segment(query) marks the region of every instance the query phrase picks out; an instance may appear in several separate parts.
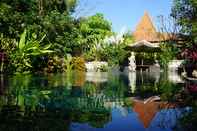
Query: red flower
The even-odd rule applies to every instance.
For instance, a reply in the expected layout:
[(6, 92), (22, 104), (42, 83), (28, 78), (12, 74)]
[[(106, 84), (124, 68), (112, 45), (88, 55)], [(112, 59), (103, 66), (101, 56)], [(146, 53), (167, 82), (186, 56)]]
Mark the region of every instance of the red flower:
[(188, 86), (188, 90), (191, 92), (197, 92), (197, 84), (193, 84), (195, 85), (190, 85)]
[(191, 51), (190, 59), (194, 61), (197, 61), (197, 51), (193, 51), (192, 53)]
[(182, 56), (189, 60), (193, 61), (197, 61), (197, 49), (193, 48), (193, 49), (188, 50), (190, 49), (185, 49), (181, 54)]

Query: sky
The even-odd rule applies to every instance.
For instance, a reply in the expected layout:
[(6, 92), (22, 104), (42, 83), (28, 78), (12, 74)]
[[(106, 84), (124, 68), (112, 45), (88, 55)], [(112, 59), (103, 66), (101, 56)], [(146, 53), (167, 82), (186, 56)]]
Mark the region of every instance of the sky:
[(143, 15), (145, 11), (147, 11), (151, 17), (156, 27), (157, 28), (159, 24), (159, 20), (158, 15), (162, 15), (167, 18), (170, 14), (173, 1), (174, 0), (80, 0), (80, 2), (77, 15), (85, 16), (89, 16), (93, 15), (97, 13), (103, 13), (105, 18), (111, 22), (113, 31), (118, 32), (119, 32), (124, 28), (130, 31), (134, 31), (136, 26), (140, 20)]

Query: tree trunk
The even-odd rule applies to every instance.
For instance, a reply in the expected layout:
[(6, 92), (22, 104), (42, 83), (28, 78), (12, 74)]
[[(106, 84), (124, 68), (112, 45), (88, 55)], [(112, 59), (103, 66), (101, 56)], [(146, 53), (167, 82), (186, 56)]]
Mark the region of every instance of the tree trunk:
[(39, 10), (39, 14), (40, 16), (43, 15), (44, 11), (44, 6), (43, 8), (44, 4), (44, 0), (39, 0), (38, 4)]

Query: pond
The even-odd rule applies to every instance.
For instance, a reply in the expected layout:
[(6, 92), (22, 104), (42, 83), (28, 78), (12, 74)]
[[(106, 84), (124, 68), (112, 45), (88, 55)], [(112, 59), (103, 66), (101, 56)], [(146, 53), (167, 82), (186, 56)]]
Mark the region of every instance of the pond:
[[(61, 74), (39, 75), (30, 75), (0, 76), (0, 129), (6, 131), (73, 131), (156, 131), (193, 130), (195, 126), (191, 125), (190, 117), (194, 115), (197, 116), (193, 106), (196, 102), (196, 83), (184, 82), (178, 74), (166, 73), (146, 73), (148, 72), (126, 73), (113, 72), (105, 73), (98, 73), (91, 72), (87, 73), (83, 72), (71, 72), (73, 73)], [(196, 119), (197, 118), (192, 119), (195, 123)]]

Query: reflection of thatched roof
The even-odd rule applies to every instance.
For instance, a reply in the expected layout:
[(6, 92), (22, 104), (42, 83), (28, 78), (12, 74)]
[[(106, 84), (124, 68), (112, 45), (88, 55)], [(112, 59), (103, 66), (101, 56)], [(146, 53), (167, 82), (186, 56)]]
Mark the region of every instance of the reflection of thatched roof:
[(174, 108), (179, 105), (175, 103), (159, 102), (149, 102), (145, 103), (145, 101), (141, 100), (134, 100), (133, 111), (137, 113), (138, 115), (139, 120), (141, 121), (145, 128), (148, 128), (156, 114), (162, 109), (167, 109)]
[(151, 122), (155, 116), (158, 111), (159, 111), (159, 107), (158, 104), (153, 103), (153, 102), (145, 104), (144, 103), (143, 101), (136, 101), (134, 102), (134, 106), (133, 108), (134, 112), (138, 113), (138, 117), (146, 129), (147, 128), (148, 128)]

